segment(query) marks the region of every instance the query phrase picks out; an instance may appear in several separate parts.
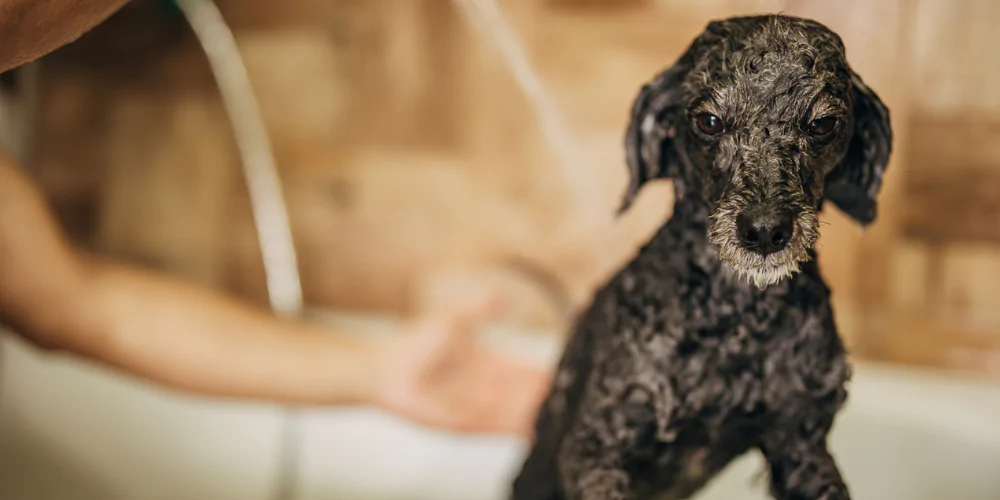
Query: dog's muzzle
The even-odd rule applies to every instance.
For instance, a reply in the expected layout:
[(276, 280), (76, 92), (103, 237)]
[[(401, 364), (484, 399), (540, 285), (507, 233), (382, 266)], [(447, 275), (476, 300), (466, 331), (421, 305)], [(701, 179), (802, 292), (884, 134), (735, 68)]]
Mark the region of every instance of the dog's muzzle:
[(818, 218), (815, 210), (806, 204), (793, 201), (778, 203), (768, 200), (748, 200), (746, 196), (735, 194), (724, 198), (712, 216), (713, 222), (709, 230), (710, 241), (719, 247), (720, 257), (735, 274), (761, 288), (778, 283), (798, 272), (801, 263), (810, 259), (810, 250), (818, 237)]

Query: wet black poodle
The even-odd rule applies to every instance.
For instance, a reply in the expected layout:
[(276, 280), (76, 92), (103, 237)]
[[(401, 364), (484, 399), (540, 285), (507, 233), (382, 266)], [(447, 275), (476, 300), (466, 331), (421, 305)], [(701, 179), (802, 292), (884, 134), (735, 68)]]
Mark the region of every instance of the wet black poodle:
[(625, 143), (631, 180), (621, 208), (625, 210), (646, 181), (671, 178), (677, 196), (673, 216), (625, 267), (597, 292), (590, 307), (579, 317), (537, 421), (535, 443), (512, 488), (514, 500), (688, 498), (735, 458), (756, 447), (769, 463), (772, 496), (782, 500), (845, 500), (851, 496), (827, 447), (827, 435), (845, 399), (850, 370), (831, 310), (829, 291), (816, 264), (814, 246), (819, 232), (818, 211), (829, 200), (864, 227), (876, 218), (876, 198), (891, 150), (892, 137), (888, 109), (847, 63), (840, 36), (817, 22), (778, 14), (712, 21), (674, 65), (643, 87), (635, 101)]

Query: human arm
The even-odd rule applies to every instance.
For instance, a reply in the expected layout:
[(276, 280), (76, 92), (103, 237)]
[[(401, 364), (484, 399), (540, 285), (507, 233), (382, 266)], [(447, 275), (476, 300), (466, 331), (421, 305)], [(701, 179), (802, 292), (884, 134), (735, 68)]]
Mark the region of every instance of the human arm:
[(36, 59), (58, 48), (75, 40), (95, 26), (102, 22), (127, 3), (127, 0), (0, 0), (0, 73)]
[(429, 318), (393, 340), (381, 341), (341, 335), (304, 321), (284, 320), (218, 292), (152, 272), (87, 255), (74, 248), (63, 236), (42, 195), (15, 164), (0, 159), (0, 318), (33, 343), (71, 352), (170, 387), (201, 394), (311, 405), (372, 404), (425, 424), (459, 430), (525, 433), (547, 383), (548, 373), (491, 354), (472, 344), (466, 336), (478, 317), (467, 313)]

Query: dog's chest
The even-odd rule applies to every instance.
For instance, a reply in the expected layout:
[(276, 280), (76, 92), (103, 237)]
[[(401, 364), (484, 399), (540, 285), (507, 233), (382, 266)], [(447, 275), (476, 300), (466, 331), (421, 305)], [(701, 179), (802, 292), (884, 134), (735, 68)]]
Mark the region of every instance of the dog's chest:
[(680, 325), (672, 330), (679, 334), (673, 351), (669, 354), (673, 384), (684, 407), (702, 416), (718, 420), (726, 419), (730, 413), (751, 413), (757, 411), (765, 392), (765, 367), (774, 339), (785, 331), (796, 328), (794, 317), (785, 301), (778, 299), (779, 295), (749, 292), (736, 293), (725, 289), (707, 292), (691, 292), (679, 297), (674, 321)]
[[(813, 311), (796, 302), (799, 292), (784, 288), (765, 293), (714, 293), (688, 288), (689, 292), (663, 301), (659, 313), (647, 318), (645, 331), (651, 348), (632, 350), (636, 381), (647, 387), (661, 387), (661, 400), (651, 408), (657, 415), (657, 442), (650, 450), (660, 463), (646, 479), (649, 489), (667, 492), (667, 498), (683, 498), (733, 459), (755, 444), (768, 416), (781, 401), (775, 398), (794, 397), (788, 386), (790, 380), (810, 376), (801, 370), (787, 349), (795, 347), (786, 340), (798, 337), (797, 333), (814, 321)], [(792, 301), (781, 295), (791, 293)]]
[(612, 363), (629, 363), (637, 381), (656, 380), (662, 391), (660, 396), (666, 400), (660, 409), (670, 408), (671, 421), (697, 420), (712, 428), (718, 428), (728, 421), (741, 425), (780, 403), (774, 396), (786, 393), (789, 379), (807, 377), (807, 373), (798, 373), (794, 351), (804, 344), (807, 349), (826, 333), (818, 331), (815, 338), (802, 337), (801, 332), (810, 328), (818, 330), (816, 309), (824, 305), (823, 297), (812, 297), (809, 290), (794, 283), (765, 290), (734, 287), (706, 280), (693, 280), (673, 289), (683, 292), (644, 300), (644, 304), (657, 303), (654, 312), (647, 306), (643, 314), (631, 316), (630, 335), (626, 335), (622, 347), (630, 353), (626, 356), (611, 355)]

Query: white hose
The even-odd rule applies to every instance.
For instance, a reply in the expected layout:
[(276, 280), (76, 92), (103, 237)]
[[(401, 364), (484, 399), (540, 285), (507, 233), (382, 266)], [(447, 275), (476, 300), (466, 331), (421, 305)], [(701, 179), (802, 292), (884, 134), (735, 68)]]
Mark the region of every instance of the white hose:
[(205, 52), (219, 88), (224, 105), (230, 120), (241, 157), (264, 266), (270, 305), (277, 314), (300, 315), (303, 308), (301, 285), (293, 239), (278, 171), (266, 129), (234, 37), (212, 0), (177, 0)]
[[(580, 172), (586, 162), (578, 152), (579, 146), (563, 120), (555, 101), (546, 89), (530, 62), (520, 38), (505, 18), (496, 0), (455, 0), (477, 32), (498, 51), (508, 70), (529, 103), (547, 146), (556, 158), (564, 180), (574, 200), (573, 217), (588, 221), (601, 220), (607, 216), (602, 210), (602, 205), (598, 202), (601, 189), (597, 177)], [(591, 242), (590, 252), (601, 262), (600, 256), (603, 249), (598, 231), (593, 227), (590, 232)]]
[[(267, 132), (245, 67), (234, 37), (216, 5), (210, 0), (176, 0), (179, 6), (204, 50), (218, 87), (233, 130), (248, 190), (264, 268), (270, 305), (275, 314), (283, 316), (300, 316), (304, 310), (301, 282), (290, 224), (279, 175)], [(295, 496), (299, 451), (299, 428), (298, 413), (295, 408), (287, 407), (283, 415), (282, 432), (276, 475), (276, 488), (273, 494), (274, 500), (292, 500)]]

